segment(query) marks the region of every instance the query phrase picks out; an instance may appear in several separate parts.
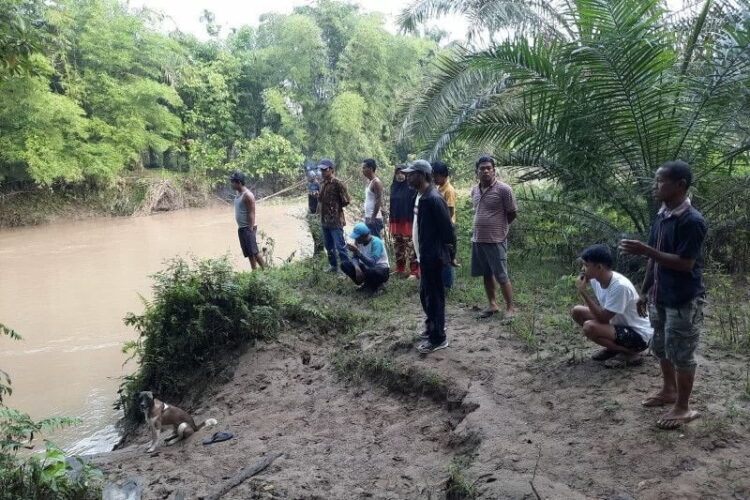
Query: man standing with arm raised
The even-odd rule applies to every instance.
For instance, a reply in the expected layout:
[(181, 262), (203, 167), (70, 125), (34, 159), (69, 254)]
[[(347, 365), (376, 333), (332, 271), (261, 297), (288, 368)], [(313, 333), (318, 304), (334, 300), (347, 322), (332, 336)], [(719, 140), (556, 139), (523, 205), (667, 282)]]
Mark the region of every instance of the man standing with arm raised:
[(664, 163), (656, 172), (654, 194), (663, 203), (652, 225), (648, 245), (636, 240), (622, 240), (620, 247), (623, 252), (648, 257), (647, 270), (638, 305), (639, 313), (645, 317), (647, 304), (654, 332), (652, 351), (659, 358), (663, 380), (661, 389), (642, 403), (648, 407), (673, 405), (671, 410), (658, 419), (657, 426), (663, 429), (674, 429), (699, 417), (699, 413), (688, 407), (694, 381), (696, 366), (695, 355), (703, 318), (702, 308), (705, 289), (702, 282), (702, 250), (707, 230), (705, 219), (690, 203), (687, 193), (693, 179), (690, 166), (680, 160)]
[(505, 318), (512, 319), (515, 315), (512, 286), (508, 274), (507, 251), (507, 237), (510, 225), (517, 218), (517, 208), (515, 196), (510, 185), (495, 179), (495, 159), (489, 156), (483, 156), (478, 159), (475, 166), (480, 181), (472, 190), (471, 196), (474, 208), (474, 223), (472, 243), (471, 275), (477, 277), (482, 275), (489, 306), (478, 318), (488, 318), (501, 310), (496, 299), (496, 281), (500, 286), (506, 305)]
[(418, 240), (413, 243), (419, 247), (419, 259), (421, 268), (420, 293), (421, 304), (426, 315), (426, 329), (420, 340), (425, 340), (416, 348), (419, 352), (425, 354), (448, 347), (449, 343), (445, 330), (445, 290), (442, 276), (444, 267), (450, 263), (450, 248), (455, 240), (454, 231), (447, 205), (432, 183), (432, 168), (426, 160), (417, 160), (403, 171), (408, 177), (409, 185), (419, 193), (417, 212)]

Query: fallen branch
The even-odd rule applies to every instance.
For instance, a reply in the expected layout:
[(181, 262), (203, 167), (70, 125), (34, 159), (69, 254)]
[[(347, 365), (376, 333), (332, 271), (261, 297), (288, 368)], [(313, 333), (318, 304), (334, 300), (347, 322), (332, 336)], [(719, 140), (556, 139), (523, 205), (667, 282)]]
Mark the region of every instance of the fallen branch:
[(531, 481), (529, 482), (532, 490), (538, 500), (542, 500), (542, 498), (538, 492), (535, 487), (534, 482), (538, 468), (539, 463), (541, 456), (541, 445), (538, 445), (538, 455)]
[(272, 194), (258, 200), (256, 201), (259, 202), (264, 201), (271, 198), (299, 187), (303, 185), (306, 181), (303, 180), (296, 183), (290, 186)]
[(261, 472), (283, 454), (281, 453), (273, 453), (258, 463), (251, 467), (243, 469), (234, 476), (228, 480), (214, 493), (205, 497), (208, 500), (217, 500), (223, 496), (232, 489), (251, 477)]

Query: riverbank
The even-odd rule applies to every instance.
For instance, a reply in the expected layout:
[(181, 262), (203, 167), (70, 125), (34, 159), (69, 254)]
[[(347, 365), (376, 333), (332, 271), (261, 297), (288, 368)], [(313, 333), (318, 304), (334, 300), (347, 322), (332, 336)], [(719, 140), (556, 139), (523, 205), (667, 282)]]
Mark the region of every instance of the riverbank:
[(95, 188), (84, 186), (74, 186), (61, 189), (42, 189), (34, 187), (8, 188), (0, 193), (0, 229), (44, 224), (64, 220), (80, 220), (94, 217), (144, 215), (157, 212), (203, 207), (218, 201), (214, 190), (208, 183), (202, 182), (188, 175), (162, 170), (145, 170), (138, 174), (120, 176), (110, 186)]
[[(650, 356), (641, 367), (609, 368), (588, 359), (592, 350), (566, 315), (575, 298), (567, 266), (511, 252), (511, 264), (521, 315), (512, 324), (493, 319), (478, 322), (474, 308), (483, 306), (482, 286), (462, 266), (449, 299), (447, 328), (452, 347), (423, 358), (413, 348), (422, 323), (416, 282), (392, 278), (386, 294), (369, 298), (354, 294), (350, 282), (326, 273), (323, 260), (306, 261), (269, 272), (263, 278), (279, 287), (278, 294), (295, 305), (294, 314), (285, 316), (277, 340), (262, 340), (235, 361), (233, 371), (200, 402), (189, 408), (199, 419), (216, 418), (220, 425), (185, 442), (146, 454), (147, 438), (143, 425), (122, 450), (93, 459), (115, 485), (133, 480), (145, 498), (207, 497), (241, 470), (279, 452), (283, 455), (260, 474), (231, 490), (224, 498), (654, 498), (748, 498), (750, 483), (744, 471), (750, 466), (750, 389), (746, 377), (748, 353), (731, 349), (718, 326), (720, 307), (710, 304), (693, 404), (704, 416), (680, 431), (658, 431), (653, 424), (663, 409), (644, 409), (639, 402), (659, 384), (658, 365)], [(200, 442), (216, 430), (233, 432), (232, 440), (205, 446)]]

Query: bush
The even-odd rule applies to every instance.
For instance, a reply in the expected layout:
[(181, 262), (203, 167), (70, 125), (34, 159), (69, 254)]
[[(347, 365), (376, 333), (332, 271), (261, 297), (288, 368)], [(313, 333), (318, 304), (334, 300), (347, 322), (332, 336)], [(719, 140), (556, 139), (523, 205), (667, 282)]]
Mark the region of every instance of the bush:
[(126, 324), (134, 326), (140, 335), (137, 340), (126, 345), (125, 350), (140, 362), (136, 373), (125, 378), (120, 389), (120, 400), (116, 406), (124, 408), (127, 423), (131, 424), (141, 419), (136, 400), (137, 393), (142, 390), (150, 390), (160, 397), (177, 402), (192, 400), (199, 397), (209, 386), (209, 381), (219, 381), (228, 376), (227, 359), (237, 355), (239, 349), (255, 339), (272, 337), (279, 328), (279, 292), (268, 283), (263, 275), (233, 272), (228, 259), (224, 258), (195, 261), (191, 264), (180, 258), (172, 259), (164, 270), (154, 275), (154, 300), (145, 303), (145, 311), (142, 315), (130, 314), (125, 318)]

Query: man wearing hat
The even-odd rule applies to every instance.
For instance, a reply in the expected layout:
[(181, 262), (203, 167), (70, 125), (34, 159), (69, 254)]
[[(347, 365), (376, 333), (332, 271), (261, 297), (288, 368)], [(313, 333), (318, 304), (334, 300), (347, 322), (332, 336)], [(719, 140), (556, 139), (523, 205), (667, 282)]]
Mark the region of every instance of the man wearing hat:
[(377, 292), (384, 283), (388, 281), (390, 274), (389, 259), (383, 241), (379, 238), (372, 235), (371, 231), (365, 223), (360, 222), (355, 225), (350, 237), (354, 240), (355, 244), (346, 244), (354, 257), (349, 261), (342, 262), (340, 269), (358, 285), (361, 285), (361, 290), (371, 292)]
[(256, 235), (257, 231), (256, 220), (255, 199), (253, 194), (245, 185), (246, 180), (244, 174), (236, 172), (231, 175), (230, 180), (232, 188), (238, 193), (235, 197), (234, 201), (235, 215), (238, 226), (238, 233), (243, 255), (249, 259), (253, 271), (258, 267), (262, 270), (266, 267), (258, 247)]
[(417, 160), (402, 171), (408, 176), (409, 185), (416, 190), (418, 194), (415, 206), (416, 226), (414, 245), (418, 248), (421, 275), (420, 286), (420, 299), (426, 318), (425, 322), (426, 330), (419, 339), (424, 341), (416, 349), (421, 353), (428, 353), (448, 347), (449, 343), (445, 332), (445, 291), (443, 279), (443, 268), (451, 263), (451, 248), (456, 238), (449, 210), (445, 201), (435, 188), (433, 184), (431, 164), (424, 160)]
[(338, 271), (337, 254), (342, 264), (349, 260), (343, 233), (343, 228), (346, 224), (343, 210), (350, 202), (350, 197), (344, 184), (334, 176), (335, 170), (333, 162), (329, 159), (323, 158), (317, 167), (321, 172), (323, 180), (319, 195), (318, 210), (320, 214), (324, 243), (330, 266), (328, 271), (334, 273)]

